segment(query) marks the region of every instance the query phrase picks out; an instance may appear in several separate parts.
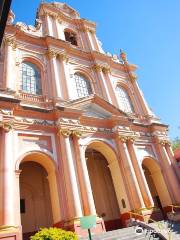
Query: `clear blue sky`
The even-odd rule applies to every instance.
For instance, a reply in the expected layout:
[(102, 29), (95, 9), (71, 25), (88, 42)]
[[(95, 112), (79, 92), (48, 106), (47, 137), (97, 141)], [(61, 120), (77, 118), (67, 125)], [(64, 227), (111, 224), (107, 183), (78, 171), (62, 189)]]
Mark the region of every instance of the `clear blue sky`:
[[(162, 122), (170, 125), (170, 138), (180, 137), (180, 51), (180, 0), (109, 0), (93, 0), (89, 1), (81, 0), (65, 0), (63, 1), (78, 11), (82, 17), (97, 22), (97, 35), (103, 44), (104, 50), (113, 53), (119, 54), (120, 47), (126, 52), (129, 62), (136, 64), (139, 68), (137, 72), (139, 84), (144, 93), (146, 99), (153, 111), (161, 118)], [(34, 24), (36, 10), (41, 0), (33, 0), (29, 1), (19, 0), (12, 0), (12, 8), (16, 16), (16, 21), (21, 21), (30, 24)]]

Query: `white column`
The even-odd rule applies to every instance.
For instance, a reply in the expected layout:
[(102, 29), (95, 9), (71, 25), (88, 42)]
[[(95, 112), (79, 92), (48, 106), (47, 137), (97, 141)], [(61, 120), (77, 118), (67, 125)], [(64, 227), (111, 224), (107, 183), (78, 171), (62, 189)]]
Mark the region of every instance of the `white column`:
[(85, 157), (85, 152), (82, 145), (79, 144), (80, 157), (80, 161), (82, 170), (82, 176), (85, 187), (85, 189), (83, 190), (85, 190), (88, 203), (89, 210), (89, 214), (92, 215), (96, 215), (95, 203), (94, 202), (90, 180), (88, 171)]
[(62, 98), (62, 93), (60, 81), (60, 71), (58, 71), (57, 58), (56, 60), (57, 53), (53, 52), (55, 51), (49, 50), (47, 54), (48, 54), (49, 59), (50, 63), (51, 73), (52, 80), (54, 87), (53, 91), (55, 95), (55, 97), (60, 98)]
[(4, 49), (6, 49), (5, 60), (4, 72), (5, 86), (6, 89), (13, 90), (14, 88), (14, 82), (13, 84), (14, 75), (12, 70), (13, 66), (13, 50), (15, 49), (16, 45), (14, 41), (15, 40), (9, 39), (5, 39), (5, 44), (6, 48)]
[(111, 103), (115, 106), (118, 107), (118, 102), (116, 98), (115, 92), (112, 81), (110, 76), (111, 72), (110, 68), (108, 67), (103, 67), (102, 69), (104, 76), (107, 86), (109, 94), (111, 99)]
[(131, 139), (128, 142), (128, 147), (132, 162), (135, 173), (137, 178), (142, 195), (145, 203), (147, 207), (154, 206), (154, 204), (149, 188), (143, 171), (142, 166), (139, 162), (137, 158), (136, 153), (135, 147), (133, 141), (135, 140)]
[(68, 66), (68, 56), (67, 58), (66, 54), (60, 54), (59, 53), (58, 58), (60, 62), (61, 75), (60, 73), (61, 82), (62, 96), (64, 100), (69, 100), (71, 95), (70, 88), (68, 85), (70, 76)]
[(3, 183), (3, 190), (1, 193), (3, 196), (3, 208), (1, 211), (3, 214), (3, 221), (2, 225), (7, 225), (12, 226), (16, 225), (15, 218), (15, 213), (16, 209), (15, 206), (16, 200), (15, 202), (16, 197), (16, 193), (14, 184), (15, 182), (15, 174), (13, 154), (13, 145), (14, 147), (13, 140), (13, 131), (6, 128), (6, 129), (2, 131), (2, 137), (3, 141), (2, 150), (3, 151), (2, 158), (1, 172), (3, 177), (2, 181)]
[(180, 170), (177, 164), (177, 162), (175, 158), (174, 159), (174, 154), (171, 147), (170, 143), (167, 143), (165, 146), (167, 153), (170, 159), (174, 170), (180, 182)]
[(46, 15), (46, 28), (48, 29), (46, 29), (48, 36), (53, 36), (53, 29), (52, 22), (49, 15), (46, 13), (45, 17)]
[(58, 39), (63, 40), (65, 40), (64, 29), (63, 31), (62, 22), (60, 19), (57, 18), (55, 19), (56, 29)]
[(134, 204), (134, 209), (144, 208), (145, 206), (141, 193), (138, 183), (135, 173), (129, 154), (126, 143), (126, 139), (124, 137), (120, 137), (119, 145), (120, 151), (122, 158), (123, 162), (123, 166), (124, 166), (128, 184), (129, 186), (130, 193), (132, 198), (133, 206)]
[(75, 218), (77, 217), (81, 217), (83, 214), (82, 215), (81, 199), (78, 186), (78, 181), (77, 181), (75, 164), (72, 153), (70, 140), (69, 137), (69, 132), (67, 135), (67, 131), (65, 134), (62, 130), (61, 133), (64, 137), (64, 145), (66, 156), (66, 164), (70, 182), (70, 185), (67, 187), (71, 189), (73, 205), (74, 206), (74, 210)]
[(179, 203), (180, 201), (180, 185), (174, 171), (172, 167), (171, 162), (165, 148), (165, 144), (163, 142), (159, 144), (161, 144), (161, 152), (163, 157), (162, 159), (164, 163), (164, 166), (168, 180), (169, 184), (171, 188), (171, 192), (173, 193), (174, 199), (177, 202), (175, 203)]
[(99, 65), (95, 64), (93, 67), (93, 68), (97, 74), (99, 83), (101, 88), (102, 94), (102, 95), (106, 101), (109, 101), (107, 102), (112, 103), (111, 97), (109, 93), (108, 87), (107, 86), (106, 81), (104, 77), (104, 75), (102, 71), (102, 67)]
[(133, 79), (132, 84), (134, 87), (135, 92), (138, 98), (140, 104), (145, 115), (152, 115), (152, 112), (149, 107), (145, 99), (141, 90), (138, 85), (137, 81), (135, 79), (134, 81)]

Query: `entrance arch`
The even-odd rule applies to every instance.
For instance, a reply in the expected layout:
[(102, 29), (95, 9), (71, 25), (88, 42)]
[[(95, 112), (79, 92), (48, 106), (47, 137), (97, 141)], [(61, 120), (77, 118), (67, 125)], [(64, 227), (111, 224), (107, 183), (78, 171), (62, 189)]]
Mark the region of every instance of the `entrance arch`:
[(94, 141), (89, 144), (86, 149), (85, 154), (90, 181), (94, 200), (95, 203), (96, 213), (104, 219), (106, 230), (110, 230), (117, 229), (121, 227), (120, 218), (120, 210), (122, 207), (122, 198), (129, 206), (128, 200), (126, 195), (120, 170), (118, 161), (115, 153), (110, 146), (103, 142), (99, 141)]
[(147, 158), (145, 158), (142, 163), (142, 168), (143, 168), (147, 183), (153, 199), (155, 207), (162, 208), (171, 204), (171, 200), (170, 195), (167, 188), (164, 178), (162, 174), (161, 169), (157, 162), (153, 159), (149, 157)]
[(16, 165), (16, 170), (20, 170), (20, 175), (19, 179), (20, 187), (20, 201), (21, 217), (21, 221), (23, 233), (25, 237), (31, 235), (31, 233), (37, 231), (41, 227), (49, 227), (56, 223), (60, 221), (60, 208), (57, 183), (56, 174), (57, 167), (55, 163), (49, 155), (36, 151), (38, 152), (31, 152), (27, 153), (20, 158)]

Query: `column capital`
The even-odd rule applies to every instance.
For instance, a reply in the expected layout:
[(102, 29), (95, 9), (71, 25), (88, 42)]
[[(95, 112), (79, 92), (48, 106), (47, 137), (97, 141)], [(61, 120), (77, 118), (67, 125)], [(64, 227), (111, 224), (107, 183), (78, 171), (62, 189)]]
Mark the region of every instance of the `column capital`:
[(102, 70), (102, 66), (98, 64), (94, 64), (92, 67), (92, 71), (93, 70), (97, 72), (103, 71)]
[(76, 136), (78, 139), (82, 137), (83, 134), (82, 131), (78, 130), (73, 130), (72, 133), (72, 135)]
[(112, 73), (111, 72), (110, 66), (102, 66), (102, 72), (106, 74), (108, 73)]
[(66, 128), (62, 129), (61, 128), (58, 130), (58, 134), (59, 136), (62, 135), (65, 137), (69, 137), (71, 135), (72, 131), (68, 129), (64, 129)]
[(166, 145), (170, 146), (171, 144), (171, 142), (169, 140), (165, 139), (158, 139), (158, 143), (163, 146), (167, 146)]
[(46, 51), (46, 55), (49, 59), (56, 58), (58, 54), (57, 52), (51, 49), (48, 49), (47, 53)]
[(17, 45), (14, 39), (12, 38), (5, 38), (4, 41), (7, 46), (11, 46), (14, 51), (17, 47)]
[(128, 143), (134, 143), (135, 139), (136, 141), (136, 136), (131, 135), (133, 136), (119, 135), (118, 133), (118, 138), (119, 138), (121, 142), (126, 143), (130, 142)]
[(57, 57), (59, 57), (62, 61), (66, 61), (66, 64), (69, 60), (69, 59), (66, 53), (57, 53)]
[(0, 124), (0, 128), (1, 126), (3, 130), (4, 129), (5, 132), (9, 132), (9, 131), (13, 130), (13, 123), (11, 122), (1, 122)]

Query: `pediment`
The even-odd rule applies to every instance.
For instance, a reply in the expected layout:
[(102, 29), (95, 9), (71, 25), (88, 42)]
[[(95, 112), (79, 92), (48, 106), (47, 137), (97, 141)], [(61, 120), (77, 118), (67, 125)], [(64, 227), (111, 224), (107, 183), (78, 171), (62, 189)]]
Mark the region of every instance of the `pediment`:
[(111, 113), (108, 111), (104, 109), (98, 105), (93, 103), (89, 104), (88, 105), (83, 107), (82, 109), (83, 111), (83, 115), (89, 117), (104, 119), (107, 119), (112, 117), (112, 113)]
[(114, 116), (128, 117), (126, 113), (122, 112), (121, 110), (117, 108), (113, 105), (106, 101), (102, 98), (96, 95), (90, 95), (90, 96), (79, 99), (74, 100), (67, 103), (66, 106), (69, 107), (71, 107), (70, 106), (79, 110), (82, 110), (82, 115), (84, 116), (102, 119), (109, 119), (113, 116)]

